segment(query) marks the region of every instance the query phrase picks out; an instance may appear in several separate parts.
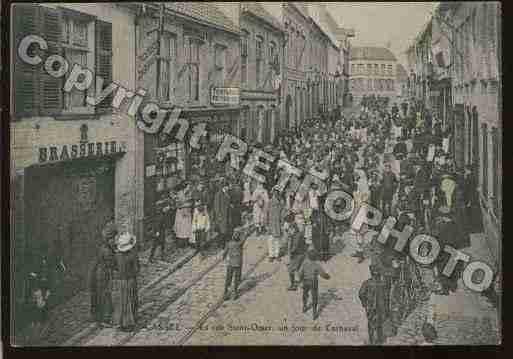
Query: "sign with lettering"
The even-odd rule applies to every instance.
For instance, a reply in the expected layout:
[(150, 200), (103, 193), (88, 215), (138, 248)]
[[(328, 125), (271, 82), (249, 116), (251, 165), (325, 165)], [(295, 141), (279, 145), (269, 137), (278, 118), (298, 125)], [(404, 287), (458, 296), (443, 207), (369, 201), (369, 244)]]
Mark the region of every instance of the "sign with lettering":
[(89, 158), (100, 157), (117, 153), (126, 153), (126, 142), (117, 143), (116, 141), (107, 141), (105, 142), (97, 142), (73, 144), (58, 145), (54, 146), (39, 147), (38, 152), (38, 162), (41, 163), (62, 161), (71, 160), (82, 158)]
[(240, 89), (233, 87), (212, 87), (211, 90), (211, 104), (214, 105), (235, 106), (239, 105), (240, 101)]

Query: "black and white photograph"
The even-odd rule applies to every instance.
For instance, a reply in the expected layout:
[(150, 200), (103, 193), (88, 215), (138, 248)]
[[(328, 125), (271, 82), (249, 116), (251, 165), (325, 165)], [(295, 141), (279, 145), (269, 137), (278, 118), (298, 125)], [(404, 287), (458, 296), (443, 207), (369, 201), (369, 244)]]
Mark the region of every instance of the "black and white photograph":
[(502, 3), (493, 1), (397, 2), (242, 2), (65, 2), (1, 4), (10, 43), (1, 64), (8, 69), (10, 94), (1, 111), (9, 121), (9, 223), (9, 283), (9, 340), (12, 347), (251, 346), (401, 346), (502, 345)]

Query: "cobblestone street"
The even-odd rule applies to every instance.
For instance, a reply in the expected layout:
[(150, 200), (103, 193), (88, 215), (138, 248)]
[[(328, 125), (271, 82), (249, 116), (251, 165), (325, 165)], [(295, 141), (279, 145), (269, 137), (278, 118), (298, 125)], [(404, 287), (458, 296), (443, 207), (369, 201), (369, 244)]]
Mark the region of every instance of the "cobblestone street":
[[(356, 258), (349, 257), (352, 252), (352, 242), (349, 236), (335, 239), (334, 247), (338, 248), (343, 247), (342, 242), (346, 243), (346, 248), (322, 267), (333, 277), (327, 281), (320, 279), (319, 288), (319, 317), (315, 322), (312, 318), (311, 299), (309, 299), (309, 310), (303, 315), (302, 310), (301, 290), (287, 291), (289, 283), (285, 256), (281, 262), (263, 262), (243, 286), (244, 293), (238, 302), (228, 302), (203, 325), (204, 330), (200, 330), (185, 344), (190, 345), (311, 345), (364, 345), (367, 339), (367, 327), (365, 313), (359, 302), (358, 293), (361, 284), (369, 275), (367, 263), (357, 264)], [(250, 330), (240, 330), (241, 327), (250, 327)], [(288, 330), (281, 330), (285, 325)]]
[[(432, 301), (435, 313), (434, 324), (438, 334), (438, 338), (433, 344), (446, 345), (495, 345), (500, 343), (501, 334), (499, 330), (502, 326), (498, 319), (497, 312), (489, 302), (479, 294), (468, 290), (460, 278), (457, 292), (447, 296), (433, 295)], [(406, 319), (403, 325), (399, 328), (397, 336), (389, 338), (386, 344), (393, 345), (417, 345), (423, 342), (421, 329), (429, 309), (428, 303), (424, 302)], [(481, 258), (486, 261), (490, 261), (490, 255), (484, 244), (485, 240), (481, 234), (474, 234), (471, 238), (471, 247), (462, 251), (472, 256)]]

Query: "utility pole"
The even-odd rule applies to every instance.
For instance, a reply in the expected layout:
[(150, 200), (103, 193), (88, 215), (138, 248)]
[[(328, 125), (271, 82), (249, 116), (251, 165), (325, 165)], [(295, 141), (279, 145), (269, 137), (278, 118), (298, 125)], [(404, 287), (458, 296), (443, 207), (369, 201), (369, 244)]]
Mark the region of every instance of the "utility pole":
[(164, 10), (165, 2), (161, 3), (160, 4), (159, 19), (157, 35), (157, 43), (158, 43), (156, 68), (157, 72), (156, 77), (156, 91), (157, 97), (159, 100), (161, 95), (160, 93), (161, 59), (162, 53), (161, 55), (162, 41), (162, 35), (164, 28)]

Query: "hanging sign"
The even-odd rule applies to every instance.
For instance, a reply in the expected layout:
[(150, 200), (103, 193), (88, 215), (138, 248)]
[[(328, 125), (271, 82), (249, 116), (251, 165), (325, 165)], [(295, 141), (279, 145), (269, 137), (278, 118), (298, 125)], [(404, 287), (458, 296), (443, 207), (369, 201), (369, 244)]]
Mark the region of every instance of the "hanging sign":
[(211, 104), (213, 105), (234, 106), (238, 106), (240, 102), (240, 89), (233, 87), (212, 87), (211, 90)]
[(126, 153), (126, 142), (117, 143), (116, 141), (107, 141), (105, 142), (97, 142), (72, 144), (68, 144), (52, 146), (39, 147), (38, 152), (38, 162), (41, 163), (71, 160), (82, 158), (88, 158), (99, 157), (119, 153)]

